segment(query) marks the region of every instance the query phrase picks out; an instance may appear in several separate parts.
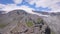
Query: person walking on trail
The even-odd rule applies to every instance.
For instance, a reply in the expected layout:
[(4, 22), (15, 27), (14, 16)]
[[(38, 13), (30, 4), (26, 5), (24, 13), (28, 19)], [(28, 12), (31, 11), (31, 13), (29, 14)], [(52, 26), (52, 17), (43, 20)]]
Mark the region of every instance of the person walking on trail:
[(45, 30), (45, 34), (51, 34), (51, 31), (49, 27), (48, 26)]

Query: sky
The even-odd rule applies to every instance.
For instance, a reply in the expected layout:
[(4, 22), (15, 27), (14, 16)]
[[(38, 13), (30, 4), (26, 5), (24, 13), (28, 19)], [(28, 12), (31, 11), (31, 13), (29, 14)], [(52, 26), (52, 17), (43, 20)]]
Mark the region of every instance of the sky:
[(22, 9), (27, 11), (31, 10), (29, 11), (33, 10), (36, 11), (40, 11), (53, 12), (60, 12), (60, 0), (0, 0), (0, 10), (3, 10), (8, 12), (12, 10), (18, 9)]

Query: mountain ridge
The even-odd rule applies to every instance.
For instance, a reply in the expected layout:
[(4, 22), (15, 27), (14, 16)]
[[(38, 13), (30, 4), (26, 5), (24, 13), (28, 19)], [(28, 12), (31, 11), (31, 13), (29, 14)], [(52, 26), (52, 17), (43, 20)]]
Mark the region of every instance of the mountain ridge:
[[(54, 16), (48, 15), (48, 17), (45, 17), (45, 16), (39, 16), (40, 14), (36, 15), (36, 14), (27, 13), (26, 11), (18, 9), (18, 10), (14, 10), (7, 13), (6, 14), (2, 14), (0, 15), (0, 24), (3, 24), (4, 23), (4, 24), (7, 24), (10, 25), (9, 27), (11, 28), (5, 28), (5, 29), (2, 29), (3, 30), (2, 32), (6, 33), (7, 31), (10, 31), (10, 29), (13, 30), (11, 29), (13, 25), (18, 26), (16, 25), (18, 23), (18, 21), (20, 22), (20, 21), (22, 21), (22, 23), (25, 22), (26, 20), (33, 21), (35, 24), (38, 18), (40, 19), (40, 18), (43, 19), (46, 23), (45, 24), (47, 24), (49, 28), (50, 26), (51, 30), (53, 30), (56, 34), (59, 34), (58, 30), (59, 31), (59, 27), (57, 28), (56, 26), (60, 26), (58, 25), (59, 24), (59, 21), (58, 21), (59, 19), (57, 19), (59, 17), (54, 15)], [(53, 17), (54, 19), (51, 18)], [(52, 24), (54, 24), (53, 26)], [(56, 26), (54, 26), (56, 24)], [(41, 14), (44, 15), (44, 14)], [(14, 29), (15, 27), (13, 28)], [(55, 21), (57, 21), (55, 22)], [(56, 22), (58, 22), (56, 23)], [(49, 24), (51, 24), (49, 25)], [(8, 30), (6, 31), (6, 30)], [(43, 12), (44, 13), (44, 12)], [(55, 19), (56, 18), (56, 19)], [(54, 20), (55, 19), (55, 20)], [(56, 19), (57, 19), (57, 20)], [(11, 23), (10, 22), (11, 22)], [(14, 23), (15, 22), (15, 23)], [(16, 22), (17, 22), (17, 23)], [(12, 25), (11, 25), (12, 24)], [(8, 26), (7, 26), (8, 27)], [(54, 27), (54, 28), (53, 28)], [(1, 30), (0, 30), (1, 31)], [(5, 31), (4, 30), (5, 30)]]

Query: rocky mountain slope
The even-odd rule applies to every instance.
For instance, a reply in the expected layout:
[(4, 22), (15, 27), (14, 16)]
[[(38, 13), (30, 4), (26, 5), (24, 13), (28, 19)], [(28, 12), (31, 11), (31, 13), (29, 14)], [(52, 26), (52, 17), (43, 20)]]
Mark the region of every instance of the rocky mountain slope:
[(56, 34), (60, 34), (60, 15), (51, 15), (46, 18), (43, 18), (49, 26), (55, 33)]
[[(3, 14), (0, 15), (0, 34), (55, 34), (55, 32), (57, 32), (56, 30), (54, 33), (54, 28), (52, 30), (52, 26), (53, 27), (57, 27), (52, 24), (53, 22), (52, 21), (54, 20), (51, 21), (49, 17), (44, 17), (33, 14), (30, 14), (23, 10), (18, 9), (16, 10), (10, 11), (9, 13)], [(50, 20), (51, 22), (49, 22)], [(51, 18), (52, 18), (52, 17), (51, 16)], [(48, 22), (48, 20), (49, 20), (49, 21)], [(50, 25), (49, 26), (49, 24), (50, 24)], [(51, 28), (51, 29), (50, 30), (50, 28)]]
[(55, 33), (56, 34), (60, 34), (60, 12), (49, 12), (51, 13), (47, 12), (43, 12), (33, 11), (44, 15), (48, 15), (48, 17), (42, 17), (43, 19), (47, 24)]

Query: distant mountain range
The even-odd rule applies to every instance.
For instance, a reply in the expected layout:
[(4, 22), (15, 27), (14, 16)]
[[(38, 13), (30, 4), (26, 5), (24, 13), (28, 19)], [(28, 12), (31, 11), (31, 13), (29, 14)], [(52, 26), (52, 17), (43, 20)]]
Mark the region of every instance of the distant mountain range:
[(4, 14), (6, 12), (4, 11), (0, 11), (0, 14)]
[[(60, 12), (50, 12), (38, 11), (31, 11), (37, 13), (44, 15), (50, 15), (55, 16), (56, 15), (60, 15)], [(0, 14), (5, 14), (7, 12), (5, 11), (0, 11)], [(11, 10), (14, 11), (19, 11), (19, 9), (15, 9), (17, 10)], [(10, 12), (11, 12), (11, 11), (10, 10)], [(25, 12), (25, 11), (24, 10), (24, 12)]]
[(38, 11), (32, 11), (38, 13), (45, 15), (50, 15), (55, 16), (56, 15), (60, 15), (60, 12), (50, 12)]

